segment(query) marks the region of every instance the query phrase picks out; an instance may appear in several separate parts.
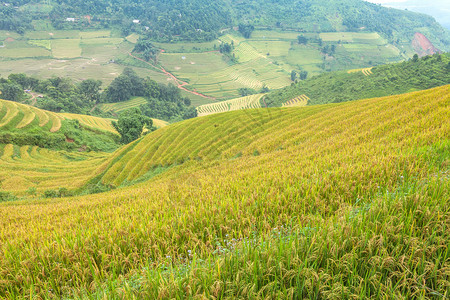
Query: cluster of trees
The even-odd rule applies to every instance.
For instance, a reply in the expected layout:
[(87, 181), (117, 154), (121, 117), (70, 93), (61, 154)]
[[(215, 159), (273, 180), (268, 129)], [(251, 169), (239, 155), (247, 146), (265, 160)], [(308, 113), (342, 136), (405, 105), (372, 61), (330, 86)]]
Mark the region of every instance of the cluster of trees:
[(299, 71), (293, 70), (291, 72), (291, 81), (295, 81), (299, 78), (301, 80), (305, 80), (307, 78), (308, 74), (308, 72), (304, 70)]
[(15, 31), (22, 34), (27, 30), (29, 30), (33, 28), (31, 23), (32, 19), (28, 14), (22, 12), (17, 9), (9, 2), (7, 6), (0, 2), (0, 30), (6, 30)]
[(234, 47), (234, 45), (233, 41), (230, 43), (221, 43), (219, 47), (219, 49), (220, 53), (229, 54), (233, 51)]
[(102, 82), (99, 80), (88, 79), (76, 84), (70, 78), (54, 77), (42, 80), (20, 73), (18, 74), (11, 74), (6, 78), (0, 78), (0, 90), (2, 99), (21, 102), (27, 98), (25, 91), (32, 90), (34, 95), (39, 94), (45, 95), (45, 97), (36, 99), (38, 107), (55, 112), (59, 112), (63, 111), (77, 113), (87, 113), (93, 106), (99, 102), (101, 98), (100, 89)]
[(140, 107), (143, 114), (149, 117), (173, 121), (192, 118), (198, 116), (195, 107), (190, 106), (191, 102), (188, 97), (183, 97), (179, 89), (171, 84), (166, 85), (160, 84), (149, 78), (141, 78), (130, 68), (125, 68), (122, 74), (116, 78), (104, 92), (104, 100), (107, 102), (118, 102), (128, 100), (135, 96), (145, 97), (148, 102)]
[(249, 24), (239, 24), (238, 29), (241, 34), (246, 38), (250, 38), (252, 33), (254, 30), (255, 29), (253, 25)]
[(142, 114), (140, 110), (135, 108), (133, 108), (128, 110), (120, 115), (117, 122), (115, 121), (111, 122), (113, 126), (121, 136), (120, 143), (127, 144), (139, 138), (143, 131), (144, 127), (146, 127), (151, 131), (155, 130), (153, 123), (152, 119)]
[(432, 56), (426, 56), (422, 58), (415, 57), (408, 61), (400, 63), (384, 65), (375, 67), (371, 70), (372, 74), (368, 76), (363, 75), (362, 72), (350, 73), (343, 71), (334, 72), (322, 74), (284, 88), (270, 93), (266, 96), (265, 101), (268, 106), (280, 106), (287, 101), (305, 93), (311, 99), (309, 104), (323, 104), (333, 102), (340, 102), (352, 100), (392, 95), (404, 93), (416, 90), (422, 90), (444, 85), (450, 84), (450, 54), (437, 54)]
[[(150, 117), (172, 121), (176, 121), (196, 117), (197, 113), (195, 107), (192, 108), (190, 98), (182, 96), (179, 89), (172, 84), (166, 85), (160, 84), (149, 78), (141, 78), (130, 68), (125, 68), (122, 74), (112, 81), (110, 85), (102, 92), (101, 88), (102, 84), (101, 80), (87, 79), (75, 84), (70, 78), (54, 77), (42, 80), (22, 74), (11, 74), (6, 78), (0, 78), (0, 98), (19, 102), (27, 99), (26, 90), (32, 90), (33, 95), (39, 94), (45, 96), (37, 99), (36, 106), (43, 109), (58, 112), (67, 112), (83, 114), (90, 114), (96, 104), (126, 101), (136, 96), (145, 97), (149, 102), (141, 106), (142, 113)], [(97, 109), (93, 113), (102, 115), (101, 111)]]
[(161, 50), (154, 46), (150, 40), (146, 39), (139, 38), (132, 52), (135, 54), (141, 55), (144, 60), (148, 62), (148, 61), (152, 60), (156, 63), (158, 53), (161, 52), (159, 51)]

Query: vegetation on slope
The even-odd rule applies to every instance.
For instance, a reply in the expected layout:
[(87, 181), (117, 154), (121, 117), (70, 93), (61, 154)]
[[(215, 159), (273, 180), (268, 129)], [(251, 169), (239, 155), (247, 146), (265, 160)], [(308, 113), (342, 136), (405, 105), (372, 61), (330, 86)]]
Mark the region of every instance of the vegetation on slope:
[(118, 147), (118, 137), (117, 133), (111, 124), (111, 120), (104, 119), (96, 117), (72, 114), (60, 114), (39, 109), (32, 106), (4, 100), (0, 100), (0, 144), (13, 144), (18, 146), (22, 146), (26, 145), (47, 148), (73, 150), (77, 149), (112, 152)]
[(449, 294), (449, 196), (449, 85), (430, 90), (393, 97), (302, 108), (278, 108), (240, 111), (213, 115), (177, 123), (152, 133), (114, 154), (131, 175), (133, 166), (170, 163), (184, 159), (184, 163), (169, 169), (147, 182), (100, 195), (47, 201), (0, 204), (0, 296), (9, 298), (32, 297), (54, 297), (181, 298), (198, 296), (225, 298), (235, 297), (252, 298), (383, 298), (392, 296), (406, 298), (438, 298)]
[[(387, 8), (360, 0), (320, 1), (312, 0), (268, 1), (261, 0), (236, 2), (228, 0), (212, 3), (204, 0), (186, 1), (168, 1), (154, 0), (145, 2), (120, 0), (113, 3), (107, 0), (86, 2), (78, 0), (69, 0), (52, 3), (42, 2), (41, 6), (35, 5), (29, 0), (23, 1), (11, 1), (11, 5), (17, 5), (21, 8), (1, 7), (0, 13), (5, 17), (0, 25), (0, 29), (23, 31), (32, 27), (31, 19), (49, 19), (55, 29), (71, 29), (109, 27), (119, 27), (125, 35), (133, 31), (145, 34), (155, 40), (165, 41), (184, 40), (206, 41), (215, 39), (223, 29), (237, 24), (244, 36), (249, 37), (253, 26), (279, 27), (296, 30), (329, 32), (343, 30), (356, 31), (362, 28), (381, 33), (393, 42), (400, 43), (410, 43), (415, 32), (422, 30), (439, 47), (450, 45), (450, 35), (432, 17), (412, 12)], [(17, 19), (23, 20), (18, 24)], [(28, 12), (28, 17), (23, 11)]]
[(322, 104), (334, 102), (342, 102), (352, 100), (393, 95), (450, 84), (450, 53), (440, 55), (426, 56), (420, 59), (416, 58), (402, 63), (383, 65), (372, 68), (369, 73), (364, 69), (358, 72), (346, 72), (342, 71), (323, 74), (297, 83), (290, 86), (270, 93), (264, 98), (268, 106), (280, 106), (292, 99), (304, 94), (309, 98), (309, 104)]

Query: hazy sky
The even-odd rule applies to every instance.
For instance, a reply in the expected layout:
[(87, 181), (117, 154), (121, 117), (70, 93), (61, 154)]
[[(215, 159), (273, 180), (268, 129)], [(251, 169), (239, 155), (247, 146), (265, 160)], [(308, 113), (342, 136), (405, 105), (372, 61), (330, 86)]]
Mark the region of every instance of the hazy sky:
[(432, 16), (439, 22), (446, 27), (450, 29), (450, 0), (365, 0), (374, 3), (379, 3), (386, 6), (402, 9), (407, 9), (413, 11), (424, 13)]

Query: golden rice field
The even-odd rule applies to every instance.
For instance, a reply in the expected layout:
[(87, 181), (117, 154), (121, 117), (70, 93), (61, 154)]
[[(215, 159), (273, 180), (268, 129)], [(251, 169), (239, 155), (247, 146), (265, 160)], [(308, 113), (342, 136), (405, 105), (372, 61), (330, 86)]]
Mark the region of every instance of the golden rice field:
[(56, 151), (40, 148), (36, 146), (17, 146), (9, 144), (7, 145), (0, 145), (0, 163), (1, 167), (0, 172), (0, 189), (8, 191), (12, 191), (17, 195), (26, 195), (31, 191), (35, 194), (42, 194), (45, 190), (63, 188), (74, 190), (81, 188), (96, 174), (102, 173), (102, 164), (108, 160), (110, 154), (90, 152), (74, 152)]
[(372, 71), (373, 67), (369, 67), (371, 68), (355, 69), (347, 71), (347, 73), (356, 73), (361, 72), (366, 76), (370, 76), (372, 73), (373, 75)]
[(255, 108), (261, 108), (260, 98), (265, 94), (255, 94), (257, 95), (252, 95), (215, 103), (206, 104), (201, 106), (197, 107), (198, 116), (203, 116), (211, 114), (238, 110), (242, 109)]
[(66, 113), (56, 113), (39, 109), (32, 106), (27, 105), (11, 101), (3, 100), (0, 99), (0, 129), (6, 130), (11, 129), (22, 129), (31, 128), (35, 126), (38, 126), (45, 130), (52, 132), (57, 132), (61, 127), (61, 121), (65, 119), (75, 119), (79, 121), (81, 125), (95, 129), (116, 133), (116, 131), (111, 124), (112, 119), (107, 119), (91, 116)]
[(137, 178), (144, 172), (163, 170), (146, 182), (101, 194), (59, 199), (0, 203), (0, 298), (175, 299), (195, 298), (230, 299), (446, 299), (450, 294), (450, 255), (448, 245), (450, 238), (450, 124), (450, 85), (434, 89), (396, 96), (317, 106), (243, 110), (192, 119), (164, 127), (115, 152), (108, 160), (102, 180), (117, 183)]

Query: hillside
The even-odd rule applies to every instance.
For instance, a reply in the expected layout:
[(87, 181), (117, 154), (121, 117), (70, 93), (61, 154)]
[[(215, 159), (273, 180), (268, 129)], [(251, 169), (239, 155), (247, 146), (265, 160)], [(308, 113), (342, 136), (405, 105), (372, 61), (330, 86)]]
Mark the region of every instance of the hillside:
[(322, 104), (336, 102), (341, 102), (360, 99), (400, 94), (412, 91), (427, 89), (438, 86), (450, 84), (450, 53), (440, 55), (428, 56), (415, 60), (406, 61), (401, 63), (383, 65), (375, 67), (356, 70), (332, 72), (316, 76), (276, 91), (271, 92), (265, 96), (265, 101), (268, 106), (281, 106), (290, 100), (302, 95), (306, 95), (309, 99), (308, 104)]
[[(184, 40), (208, 41), (216, 38), (223, 29), (242, 23), (249, 23), (255, 26), (280, 27), (297, 30), (326, 32), (347, 30), (354, 31), (363, 28), (381, 33), (393, 41), (410, 44), (415, 32), (421, 31), (439, 48), (447, 49), (450, 44), (450, 35), (432, 17), (408, 11), (387, 8), (360, 0), (331, 1), (315, 0), (263, 1), (236, 1), (224, 0), (212, 3), (204, 0), (186, 1), (170, 1), (152, 0), (147, 2), (119, 0), (113, 3), (105, 0), (92, 2), (88, 5), (83, 1), (69, 0), (51, 3), (26, 0), (24, 1), (12, 1), (12, 5), (18, 5), (18, 10), (2, 6), (0, 12), (5, 17), (1, 29), (23, 31), (36, 26), (36, 22), (31, 22), (32, 18), (44, 20), (48, 17), (54, 29), (79, 29), (85, 27), (104, 27), (118, 24), (126, 32), (134, 31), (146, 33), (154, 39), (163, 41)], [(17, 19), (23, 20), (19, 25)]]
[(32, 106), (10, 101), (0, 99), (0, 144), (14, 144), (20, 146), (31, 145), (45, 148), (64, 149), (71, 150), (81, 148), (99, 151), (112, 151), (117, 149), (118, 134), (112, 126), (111, 120), (92, 116), (63, 113), (56, 113), (36, 108)]
[[(106, 172), (115, 172), (114, 177), (102, 176), (105, 182), (137, 178), (154, 167), (166, 168), (148, 181), (102, 194), (64, 199), (0, 203), (0, 297), (13, 298), (86, 298), (143, 298), (230, 297), (253, 298), (384, 298), (394, 296), (402, 298), (434, 298), (449, 294), (449, 256), (448, 247), (450, 219), (449, 194), (449, 85), (434, 89), (397, 96), (301, 108), (278, 108), (237, 111), (192, 119), (165, 127), (119, 150), (110, 157), (115, 157)], [(120, 174), (125, 169), (129, 177)]]
[[(112, 2), (103, 0), (88, 4), (78, 0), (68, 0), (55, 2), (22, 0), (0, 7), (0, 17), (4, 17), (0, 23), (0, 74), (23, 73), (44, 79), (56, 76), (73, 79), (76, 84), (93, 76), (102, 82), (103, 89), (124, 71), (124, 67), (130, 67), (141, 77), (149, 77), (160, 84), (170, 82), (179, 88), (182, 97), (190, 97), (192, 105), (197, 106), (220, 100), (227, 100), (249, 94), (237, 92), (241, 89), (250, 89), (257, 93), (282, 88), (299, 78), (308, 78), (330, 71), (365, 68), (411, 59), (416, 52), (421, 55), (450, 50), (450, 33), (428, 16), (408, 11), (387, 8), (360, 0), (330, 1), (319, 0), (255, 1), (224, 1), (211, 3), (205, 0), (185, 1), (169, 1), (153, 0), (144, 2), (123, 0)], [(88, 113), (91, 108), (86, 101), (74, 101), (65, 96), (64, 110), (74, 113)], [(151, 117), (172, 121), (160, 114)], [(73, 102), (87, 106), (80, 111)]]

